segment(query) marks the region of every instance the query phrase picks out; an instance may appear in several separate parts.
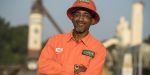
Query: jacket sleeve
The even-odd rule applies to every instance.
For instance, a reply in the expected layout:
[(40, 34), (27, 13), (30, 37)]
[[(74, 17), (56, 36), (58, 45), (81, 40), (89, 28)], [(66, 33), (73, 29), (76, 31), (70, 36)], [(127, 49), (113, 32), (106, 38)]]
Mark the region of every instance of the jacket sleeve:
[(63, 71), (61, 63), (58, 62), (54, 51), (54, 46), (53, 48), (54, 44), (53, 43), (55, 42), (51, 39), (49, 39), (47, 43), (43, 49), (39, 58), (38, 63), (38, 71), (40, 75), (63, 75), (60, 73), (63, 73)]
[(97, 51), (94, 58), (91, 60), (89, 66), (87, 67), (87, 71), (85, 72), (83, 72), (79, 75), (102, 75), (103, 66), (105, 61), (106, 52), (106, 48), (104, 46), (100, 46), (95, 50)]

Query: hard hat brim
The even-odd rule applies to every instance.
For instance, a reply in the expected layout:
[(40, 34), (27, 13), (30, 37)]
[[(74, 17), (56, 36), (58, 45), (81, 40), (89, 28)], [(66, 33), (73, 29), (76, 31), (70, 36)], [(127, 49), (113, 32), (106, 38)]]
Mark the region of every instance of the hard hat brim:
[(100, 20), (100, 17), (98, 13), (96, 11), (89, 9), (85, 7), (72, 7), (67, 10), (67, 15), (70, 20), (73, 15), (73, 11), (77, 10), (75, 9), (81, 9), (79, 8), (83, 9), (82, 8), (89, 10), (92, 14), (96, 15), (94, 16), (95, 22), (96, 25)]

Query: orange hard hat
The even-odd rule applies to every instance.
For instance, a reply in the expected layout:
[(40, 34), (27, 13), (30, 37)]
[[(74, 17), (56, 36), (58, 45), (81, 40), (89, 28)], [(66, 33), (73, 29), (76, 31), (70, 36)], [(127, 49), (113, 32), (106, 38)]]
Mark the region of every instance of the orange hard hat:
[(99, 22), (100, 18), (100, 17), (96, 11), (96, 7), (93, 1), (94, 0), (75, 0), (77, 1), (73, 4), (74, 5), (67, 10), (67, 15), (69, 18), (70, 20), (73, 15), (73, 11), (77, 9), (83, 8), (89, 10), (91, 14), (92, 12), (93, 16), (94, 14), (95, 24)]

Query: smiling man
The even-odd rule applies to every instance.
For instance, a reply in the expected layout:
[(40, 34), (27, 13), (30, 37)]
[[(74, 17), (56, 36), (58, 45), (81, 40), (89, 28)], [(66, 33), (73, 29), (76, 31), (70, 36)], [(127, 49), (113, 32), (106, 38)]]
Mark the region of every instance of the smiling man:
[(102, 70), (105, 59), (106, 53), (106, 49), (99, 40), (95, 39), (89, 32), (90, 26), (97, 24), (99, 22), (100, 18), (97, 12), (96, 13), (96, 8), (93, 1), (91, 0), (76, 0), (72, 7), (70, 7), (67, 11), (67, 15), (72, 22), (74, 27), (74, 28), (71, 33), (59, 34), (54, 36), (50, 38), (49, 39), (46, 45), (43, 49), (39, 58), (38, 63), (38, 71), (40, 75), (100, 75), (102, 74)]

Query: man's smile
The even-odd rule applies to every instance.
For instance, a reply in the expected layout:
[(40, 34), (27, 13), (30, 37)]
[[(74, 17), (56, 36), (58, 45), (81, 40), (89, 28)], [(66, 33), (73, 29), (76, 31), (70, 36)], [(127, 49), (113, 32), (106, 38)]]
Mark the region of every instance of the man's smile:
[(78, 22), (77, 25), (77, 26), (81, 27), (85, 25), (86, 24), (82, 22)]

